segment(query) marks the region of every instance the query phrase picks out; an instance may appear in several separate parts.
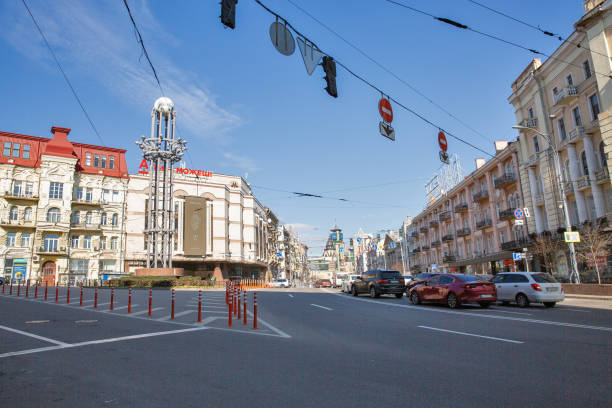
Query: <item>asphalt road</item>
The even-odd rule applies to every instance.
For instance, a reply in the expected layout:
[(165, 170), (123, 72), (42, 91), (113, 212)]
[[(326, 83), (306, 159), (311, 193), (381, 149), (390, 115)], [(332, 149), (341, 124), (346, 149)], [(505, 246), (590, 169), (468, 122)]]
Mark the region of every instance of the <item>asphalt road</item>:
[(115, 290), (114, 311), (109, 311), (110, 291), (100, 290), (98, 310), (93, 308), (93, 292), (86, 289), (84, 306), (79, 306), (79, 291), (71, 290), (71, 303), (67, 305), (63, 288), (56, 304), (50, 289), (47, 301), (22, 297), (0, 295), (0, 407), (199, 407), (204, 406), (287, 407), (436, 406), (471, 407), (481, 405), (516, 407), (609, 406), (612, 394), (609, 384), (612, 378), (612, 311), (569, 306), (520, 308), (496, 306), (486, 310), (467, 306), (455, 312), (441, 306), (413, 306), (407, 299), (354, 297), (327, 290), (308, 292), (285, 290), (258, 292), (258, 330), (252, 328), (253, 297), (249, 292), (247, 326), (234, 317), (230, 328), (223, 292), (204, 292), (203, 323), (197, 324), (197, 291), (176, 291), (175, 320), (170, 320), (170, 292), (153, 291), (153, 317), (147, 317), (148, 291), (134, 291), (131, 316), (127, 314), (127, 290)]

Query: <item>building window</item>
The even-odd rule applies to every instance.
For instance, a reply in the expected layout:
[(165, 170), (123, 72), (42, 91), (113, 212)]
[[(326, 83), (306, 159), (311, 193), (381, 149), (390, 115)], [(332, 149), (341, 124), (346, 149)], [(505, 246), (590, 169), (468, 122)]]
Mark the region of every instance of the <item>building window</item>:
[(106, 237), (102, 237), (104, 236), (100, 237), (100, 248), (101, 250), (105, 250), (106, 248)]
[(70, 262), (70, 272), (76, 274), (83, 275), (87, 275), (88, 273), (88, 268), (89, 260), (87, 259), (71, 259)]
[(601, 163), (601, 165), (603, 168), (607, 168), (607, 161), (606, 154), (604, 150), (604, 143), (602, 140), (599, 145), (599, 151)]
[(586, 152), (584, 151), (582, 151), (581, 156), (581, 161), (583, 173), (583, 176), (588, 176), (589, 174), (587, 161), (586, 156)]
[(30, 243), (30, 233), (22, 233), (21, 236), (21, 247), (29, 247)]
[(3, 155), (9, 157), (10, 157), (11, 153), (11, 143), (9, 142), (4, 142), (4, 146)]
[(25, 144), (24, 146), (23, 144), (22, 154), (22, 158), (25, 159), (29, 159), (30, 157), (30, 145)]
[(533, 119), (534, 117), (534, 111), (532, 107), (531, 106), (528, 110), (528, 114), (529, 118)]
[(114, 169), (115, 160), (114, 156), (109, 156), (109, 169)]
[(503, 231), (499, 231), (500, 244), (504, 243), (505, 241), (505, 232)]
[(83, 187), (77, 187), (75, 193), (75, 200), (80, 201), (83, 199)]
[(86, 189), (85, 200), (88, 202), (92, 202), (93, 198), (93, 192), (92, 188), (88, 188)]
[(14, 232), (9, 232), (7, 235), (6, 246), (9, 247), (14, 247), (16, 244), (16, 233)]
[(574, 85), (573, 80), (573, 78), (571, 74), (569, 74), (566, 78), (566, 82), (568, 86), (572, 86)]
[(20, 144), (18, 143), (13, 143), (13, 157), (18, 158), (19, 158), (20, 154)]
[(30, 207), (26, 207), (24, 211), (24, 220), (27, 221), (32, 221), (32, 208)]
[(71, 220), (72, 224), (79, 224), (80, 222), (80, 212), (78, 211), (74, 211), (72, 214), (72, 218)]
[(59, 239), (58, 234), (46, 234), (44, 238), (44, 251), (47, 252), (57, 252), (58, 244)]
[(533, 136), (534, 151), (535, 153), (539, 153), (540, 152), (540, 148), (538, 138), (537, 136)]
[(100, 163), (100, 158), (99, 154), (94, 154), (94, 167), (99, 167)]
[(106, 212), (102, 212), (101, 215), (101, 221), (100, 221), (102, 225), (106, 225), (107, 223), (107, 214)]
[(77, 235), (73, 235), (71, 238), (71, 248), (75, 249), (79, 247), (79, 236)]
[(592, 75), (592, 73), (589, 61), (587, 60), (585, 60), (582, 64), (584, 76), (585, 80), (591, 77)]
[(18, 209), (16, 206), (12, 206), (10, 209), (9, 214), (9, 219), (15, 221), (18, 219)]
[(85, 165), (89, 167), (91, 167), (91, 161), (92, 157), (91, 153), (86, 153), (85, 156)]
[(588, 97), (591, 112), (591, 116), (593, 121), (598, 119), (598, 115), (600, 112), (600, 108), (597, 93), (595, 93), (592, 95)]
[(105, 155), (101, 155), (101, 168), (106, 168), (107, 156)]
[(47, 222), (60, 222), (60, 212), (59, 208), (54, 208), (56, 207), (52, 208), (49, 208), (49, 211), (47, 211)]
[(120, 202), (119, 196), (119, 192), (115, 190), (113, 190), (112, 193), (112, 201), (116, 203)]
[(14, 181), (13, 184), (13, 196), (21, 196), (22, 194), (22, 181)]
[(560, 138), (561, 141), (565, 140), (567, 137), (566, 129), (564, 121), (564, 119), (559, 119), (558, 122), (558, 127)]
[(84, 236), (84, 248), (86, 249), (90, 249), (91, 247), (91, 236)]
[(85, 222), (85, 223), (89, 225), (92, 224), (92, 213), (88, 211), (87, 213), (86, 211)]
[(54, 182), (50, 182), (49, 193), (49, 198), (54, 199), (62, 199), (63, 197), (63, 185), (62, 183)]
[(110, 201), (110, 190), (106, 189), (103, 189), (103, 200), (105, 203), (109, 203)]
[(572, 113), (574, 121), (575, 126), (582, 126), (582, 122), (581, 118), (580, 111), (579, 107), (575, 107), (572, 111)]
[(117, 215), (116, 213), (112, 215), (111, 224), (113, 226), (117, 226), (118, 224), (118, 213)]
[(110, 241), (110, 249), (112, 250), (116, 250), (118, 246), (118, 238), (116, 237), (112, 237)]

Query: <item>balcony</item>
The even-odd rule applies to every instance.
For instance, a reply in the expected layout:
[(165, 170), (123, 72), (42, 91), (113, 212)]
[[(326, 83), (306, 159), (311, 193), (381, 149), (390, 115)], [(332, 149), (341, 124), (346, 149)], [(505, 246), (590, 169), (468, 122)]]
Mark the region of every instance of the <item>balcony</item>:
[(455, 206), (454, 209), (455, 213), (462, 213), (467, 212), (469, 208), (468, 205), (469, 204), (463, 203)]
[(477, 193), (472, 196), (473, 201), (478, 202), (483, 201), (489, 198), (489, 196), (488, 191), (484, 190)]
[(7, 200), (11, 200), (32, 201), (39, 201), (39, 196), (32, 193), (15, 192), (9, 191), (5, 191), (4, 195), (2, 196)]
[(569, 134), (569, 141), (575, 141), (577, 140), (586, 134), (585, 128), (582, 126), (578, 126), (570, 131)]
[(443, 256), (443, 263), (453, 262), (456, 261), (456, 256), (452, 254), (448, 254)]
[(494, 180), (494, 184), (495, 188), (500, 188), (504, 186), (508, 185), (514, 182), (516, 182), (516, 176), (512, 173), (507, 173)]
[(436, 241), (432, 241), (431, 243), (431, 247), (433, 248), (435, 247), (439, 247), (441, 245), (441, 241), (437, 240)]
[(514, 218), (515, 218), (514, 211), (516, 210), (512, 209), (507, 209), (499, 212), (499, 219), (502, 220), (510, 220)]
[(447, 221), (451, 219), (451, 215), (450, 211), (445, 211), (439, 214), (439, 220), (442, 221)]
[(36, 227), (34, 221), (25, 221), (21, 219), (17, 220), (5, 219), (1, 219), (0, 222), (0, 226), (5, 227), (22, 228), (31, 229), (35, 229)]
[(443, 236), (442, 239), (443, 242), (446, 242), (454, 240), (454, 238), (453, 234), (447, 234)]
[(73, 199), (72, 201), (72, 205), (81, 205), (88, 206), (97, 207), (101, 205), (101, 203), (99, 200), (95, 200), (91, 199), (90, 200), (84, 199)]
[(595, 172), (595, 178), (598, 183), (607, 182), (611, 181), (610, 180), (608, 169), (604, 167), (596, 171)]
[(573, 186), (571, 181), (563, 181), (562, 183), (565, 195), (573, 194), (574, 193), (573, 188)]
[(437, 220), (433, 220), (429, 222), (429, 226), (433, 228), (433, 227), (437, 227), (439, 224), (439, 222)]
[(541, 193), (539, 193), (535, 195), (534, 202), (535, 205), (538, 206), (544, 205), (544, 195)]
[(529, 128), (537, 128), (537, 118), (527, 118), (522, 121), (521, 121), (520, 125)]
[(416, 231), (412, 231), (410, 236), (414, 238), (418, 237), (419, 234), (418, 231), (414, 230)]
[(583, 190), (589, 187), (590, 187), (589, 175), (588, 177), (588, 174), (577, 179), (577, 186), (578, 190)]
[(419, 231), (422, 233), (427, 233), (428, 231), (428, 227), (424, 226), (420, 227)]
[(477, 229), (481, 229), (486, 228), (492, 226), (492, 220), (490, 219), (485, 219), (481, 221), (476, 223), (476, 227)]
[(464, 227), (466, 228), (458, 229), (457, 232), (457, 236), (461, 237), (464, 236), (470, 235), (471, 231), (469, 227)]
[(505, 242), (501, 244), (501, 249), (504, 251), (510, 251), (517, 250), (521, 249), (529, 244), (529, 242), (526, 238), (521, 240), (516, 240)]
[(87, 231), (98, 230), (101, 228), (101, 224), (85, 223), (71, 223), (70, 228), (73, 230)]
[(36, 253), (40, 254), (55, 255), (66, 255), (66, 247), (52, 248), (38, 247), (36, 251)]
[(532, 167), (536, 165), (538, 161), (539, 156), (539, 152), (537, 152), (529, 156), (527, 163), (528, 166)]
[(577, 98), (578, 94), (576, 87), (572, 86), (568, 86), (560, 90), (557, 94), (553, 95), (553, 101), (554, 105), (567, 104), (571, 102)]
[(420, 248), (416, 248), (412, 250), (412, 253), (420, 253), (421, 251), (421, 249)]

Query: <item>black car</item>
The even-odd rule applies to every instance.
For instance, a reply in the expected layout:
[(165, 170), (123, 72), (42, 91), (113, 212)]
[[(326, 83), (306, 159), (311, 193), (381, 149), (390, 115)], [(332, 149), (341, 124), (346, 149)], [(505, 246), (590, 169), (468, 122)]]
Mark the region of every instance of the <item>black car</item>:
[(382, 294), (394, 294), (397, 298), (401, 298), (406, 288), (403, 277), (398, 271), (392, 270), (371, 270), (362, 274), (362, 276), (357, 278), (356, 279), (352, 287), (352, 293), (354, 297), (364, 293), (369, 293), (371, 297), (378, 297)]

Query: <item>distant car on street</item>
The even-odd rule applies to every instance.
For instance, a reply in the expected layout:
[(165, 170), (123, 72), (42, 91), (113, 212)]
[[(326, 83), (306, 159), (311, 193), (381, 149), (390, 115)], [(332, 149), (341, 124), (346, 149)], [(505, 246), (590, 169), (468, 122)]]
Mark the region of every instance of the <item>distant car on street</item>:
[(315, 282), (315, 288), (330, 287), (331, 289), (332, 285), (331, 280), (327, 279), (320, 279)]
[(352, 289), (352, 286), (357, 278), (361, 276), (359, 275), (349, 275), (348, 279), (344, 281), (343, 280), (342, 288), (342, 292), (349, 293), (351, 293)]
[(486, 308), (497, 300), (496, 288), (493, 283), (480, 280), (473, 275), (457, 274), (439, 274), (424, 282), (417, 285), (410, 290), (409, 296), (413, 304), (417, 305), (423, 302), (445, 303), (450, 308), (457, 308), (463, 303), (478, 303), (481, 307)]
[(508, 272), (497, 274), (492, 281), (497, 290), (497, 297), (505, 306), (511, 302), (516, 302), (519, 307), (525, 307), (529, 306), (530, 302), (537, 303), (542, 303), (547, 307), (554, 307), (556, 303), (564, 300), (564, 293), (561, 285), (552, 275), (542, 272)]
[(290, 281), (287, 279), (277, 279), (274, 284), (274, 287), (281, 288), (289, 288), (290, 286)]
[(397, 298), (401, 298), (406, 288), (403, 277), (398, 271), (392, 270), (370, 270), (362, 274), (362, 277), (357, 278), (352, 287), (352, 295), (357, 296), (363, 293), (369, 293), (372, 298), (378, 297), (382, 294), (394, 294)]

